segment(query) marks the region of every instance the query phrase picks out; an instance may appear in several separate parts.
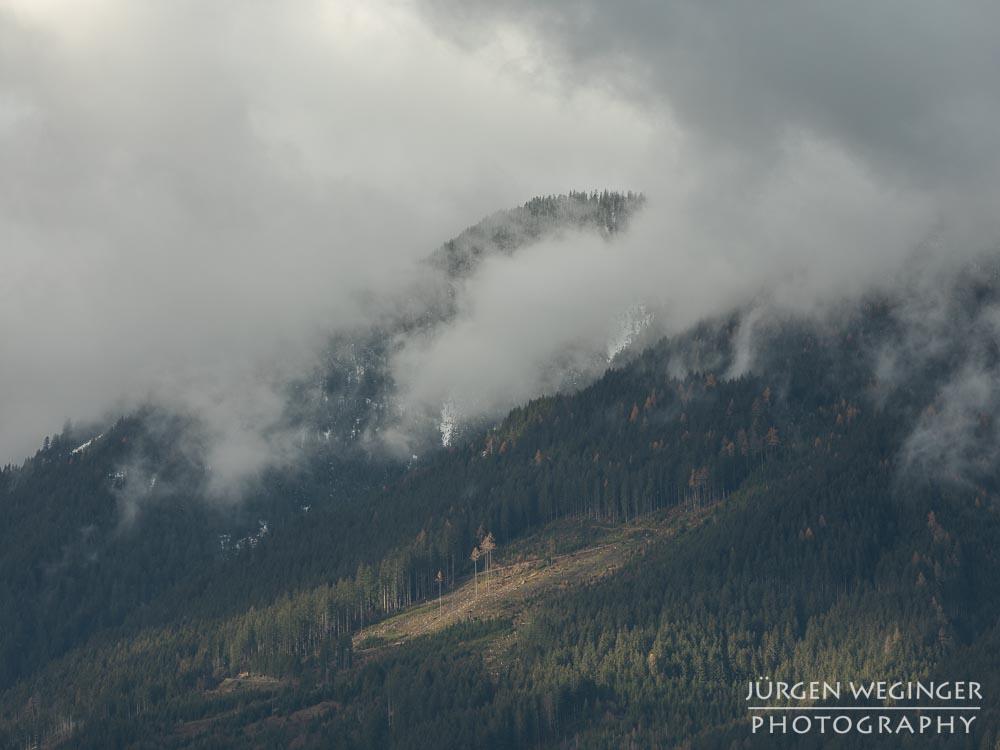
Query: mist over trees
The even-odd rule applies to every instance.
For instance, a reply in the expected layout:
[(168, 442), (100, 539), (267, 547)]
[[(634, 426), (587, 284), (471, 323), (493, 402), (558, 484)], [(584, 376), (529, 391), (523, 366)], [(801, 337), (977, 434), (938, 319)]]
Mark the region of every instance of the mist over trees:
[[(0, 746), (24, 748), (667, 748), (832, 747), (1000, 749), (1000, 418), (1000, 57), (1000, 5), (926, 2), (779, 4), (490, 0), (303, 0), (294, 4), (4, 0), (0, 21)], [(979, 681), (985, 697), (967, 735), (755, 735), (743, 695), (755, 679)], [(913, 714), (906, 702), (864, 707)]]
[[(741, 316), (706, 321), (685, 335), (664, 340), (577, 393), (546, 397), (517, 408), (499, 422), (411, 465), (321, 453), (310, 463), (269, 473), (256, 494), (229, 508), (195, 501), (178, 477), (191, 469), (166, 430), (147, 431), (148, 412), (123, 419), (83, 449), (81, 435), (56, 434), (26, 464), (0, 471), (6, 523), (2, 566), (6, 601), (3, 626), (4, 735), (78, 733), (95, 741), (160, 734), (174, 715), (186, 721), (236, 708), (241, 722), (256, 722), (254, 710), (210, 691), (243, 673), (298, 685), (268, 688), (286, 712), (329, 700), (358, 707), (370, 721), (337, 711), (301, 735), (320, 745), (331, 741), (426, 746), (432, 737), (465, 744), (478, 736), (497, 746), (576, 741), (604, 744), (634, 732), (652, 744), (743, 740), (726, 722), (743, 717), (737, 685), (760, 674), (975, 675), (991, 690), (997, 671), (989, 658), (999, 606), (994, 585), (997, 479), (965, 468), (993, 444), (988, 421), (970, 421), (973, 453), (956, 463), (914, 463), (909, 446), (940, 431), (945, 458), (959, 424), (936, 429), (932, 416), (973, 406), (944, 407), (967, 366), (975, 329), (943, 339), (920, 368), (885, 369), (885, 351), (903, 352), (913, 334), (906, 301), (875, 297), (836, 321), (765, 317), (755, 324), (753, 369), (728, 378), (741, 345)], [(655, 541), (611, 579), (537, 603), (528, 625), (474, 621), (385, 653), (368, 643), (360, 665), (354, 635), (421, 602), (443, 609), (442, 594), (469, 577), (493, 595), (494, 574), (506, 548), (562, 519), (585, 525), (653, 528), (678, 512), (690, 525), (680, 536)], [(991, 313), (999, 299), (994, 276), (975, 273), (955, 280), (947, 297), (973, 321)], [(516, 666), (489, 680), (483, 670), (481, 645), (504, 641), (516, 631)], [(118, 526), (123, 496), (145, 503), (131, 528)], [(147, 472), (121, 471), (121, 455), (141, 446)], [(997, 730), (989, 710), (981, 718), (979, 739)], [(225, 743), (230, 731), (214, 724), (210, 742)], [(413, 682), (430, 672), (434, 688)]]

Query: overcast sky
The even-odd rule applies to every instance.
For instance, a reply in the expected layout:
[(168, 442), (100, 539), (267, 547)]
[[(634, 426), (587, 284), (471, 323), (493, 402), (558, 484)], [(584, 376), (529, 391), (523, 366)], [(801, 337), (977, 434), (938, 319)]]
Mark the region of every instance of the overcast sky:
[[(356, 321), (359, 290), (390, 296), (405, 285), (411, 263), (483, 215), (542, 194), (604, 187), (643, 190), (651, 199), (642, 219), (614, 251), (585, 238), (565, 238), (486, 266), (468, 286), (455, 325), (406, 348), (400, 360), (405, 389), (416, 402), (483, 397), (496, 409), (545, 389), (545, 363), (569, 346), (604, 347), (608, 321), (637, 301), (656, 308), (666, 330), (758, 296), (763, 289), (799, 307), (889, 280), (915, 250), (940, 259), (996, 247), (1000, 123), (1000, 7), (988, 2), (718, 3), (464, 0), (303, 2), (159, 0), (0, 0), (0, 462), (20, 460), (68, 418), (87, 420), (151, 394), (233, 416), (225, 403), (246, 384), (306, 368), (324, 331)], [(253, 399), (260, 407), (231, 417), (243, 425), (272, 419), (268, 398)], [(512, 289), (532, 322), (514, 333), (507, 323)]]

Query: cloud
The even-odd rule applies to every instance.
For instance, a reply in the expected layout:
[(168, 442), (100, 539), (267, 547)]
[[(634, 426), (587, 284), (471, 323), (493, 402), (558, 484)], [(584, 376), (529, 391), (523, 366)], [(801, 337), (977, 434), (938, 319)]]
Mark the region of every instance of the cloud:
[(422, 406), (428, 414), (447, 401), (462, 416), (494, 415), (535, 396), (587, 383), (607, 368), (606, 353), (624, 325), (631, 330), (637, 310), (648, 326), (645, 338), (681, 332), (704, 318), (747, 309), (734, 376), (752, 364), (752, 331), (756, 321), (768, 314), (824, 315), (876, 288), (893, 286), (898, 273), (925, 240), (941, 230), (935, 204), (924, 194), (884, 190), (860, 164), (820, 143), (790, 143), (781, 162), (737, 199), (726, 185), (683, 187), (651, 194), (647, 206), (632, 220), (629, 231), (609, 238), (568, 232), (545, 239), (509, 257), (494, 257), (459, 289), (456, 317), (422, 337), (408, 338), (394, 363), (398, 381), (411, 408)]
[(943, 386), (934, 401), (921, 416), (913, 432), (907, 439), (902, 451), (902, 473), (912, 479), (963, 483), (980, 482), (994, 475), (999, 454), (1000, 437), (995, 418), (1000, 402), (997, 393), (998, 370), (979, 362), (967, 362)]
[(273, 425), (270, 390), (274, 371), (307, 372), (330, 329), (362, 324), (368, 309), (358, 300), (394, 298), (409, 288), (414, 262), (477, 217), (536, 193), (623, 178), (650, 129), (626, 105), (587, 93), (573, 95), (537, 90), (502, 69), (509, 54), (497, 46), (471, 55), (438, 39), (403, 3), (303, 2), (293, 9), (268, 3), (130, 2), (114, 0), (0, 3), (0, 234), (4, 239), (0, 300), (0, 460), (19, 460), (67, 418), (86, 420), (152, 397), (223, 424), (217, 432), (248, 455), (265, 453), (256, 425)]
[(407, 342), (397, 364), (410, 397), (432, 406), (446, 398), (471, 413), (486, 413), (564, 385), (567, 371), (588, 378), (599, 372), (611, 322), (631, 308), (649, 311), (658, 333), (675, 333), (706, 316), (746, 310), (734, 375), (752, 366), (754, 322), (778, 313), (825, 316), (872, 291), (895, 292), (914, 264), (943, 274), (997, 246), (1000, 230), (994, 209), (1000, 185), (1000, 132), (988, 126), (1000, 116), (1000, 98), (994, 82), (1000, 60), (989, 32), (998, 11), (978, 4), (955, 6), (784, 3), (766, 8), (671, 1), (662, 3), (474, 2), (427, 0), (419, 4), (437, 32), (474, 52), (515, 29), (529, 41), (536, 78), (567, 91), (597, 91), (629, 103), (658, 127), (644, 166), (635, 172), (636, 183), (650, 199), (628, 233), (608, 243), (572, 235), (547, 240), (513, 257), (492, 261), (462, 290), (455, 322), (426, 339)]
[[(330, 331), (360, 329), (406, 309), (419, 318), (441, 286), (418, 280), (417, 260), (480, 216), (542, 194), (604, 186), (643, 190), (650, 200), (626, 233), (609, 238), (568, 230), (487, 262), (453, 289), (456, 314), (439, 326), (407, 327), (390, 360), (400, 402), (410, 415), (492, 416), (522, 400), (597, 376), (635, 317), (650, 321), (643, 336), (680, 331), (707, 315), (768, 308), (814, 313), (895, 283), (915, 259), (944, 266), (996, 247), (1000, 146), (995, 9), (982, 4), (784, 4), (761, 7), (696, 3), (563, 3), (421, 1), (236, 3), (16, 0), (0, 11), (0, 230), (5, 241), (0, 301), (0, 456), (22, 456), (67, 415), (79, 420), (152, 397), (206, 422), (208, 460), (229, 483), (295, 451), (283, 414), (283, 384), (313, 368)], [(738, 368), (752, 367), (753, 324), (748, 323)], [(408, 448), (405, 425), (390, 437)]]
[(474, 47), (509, 25), (528, 30), (563, 80), (575, 86), (601, 81), (658, 110), (670, 110), (682, 129), (713, 148), (725, 148), (765, 164), (790, 134), (806, 132), (860, 158), (886, 177), (919, 185), (966, 184), (972, 179), (994, 186), (1000, 151), (1000, 135), (991, 125), (1000, 113), (1000, 100), (993, 85), (1000, 63), (992, 30), (1000, 18), (1000, 9), (985, 3), (886, 2), (876, 6), (855, 0), (833, 4), (784, 1), (761, 7), (734, 2), (707, 4), (691, 0), (616, 3), (559, 1), (540, 4), (522, 0), (426, 0), (421, 4), (440, 30)]

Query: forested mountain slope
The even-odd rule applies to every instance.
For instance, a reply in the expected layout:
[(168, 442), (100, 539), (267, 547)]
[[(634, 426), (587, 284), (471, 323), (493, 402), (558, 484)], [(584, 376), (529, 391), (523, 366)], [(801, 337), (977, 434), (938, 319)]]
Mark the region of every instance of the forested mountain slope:
[[(825, 318), (773, 314), (757, 319), (748, 338), (748, 316), (739, 312), (707, 322), (620, 363), (587, 389), (534, 400), (456, 445), (407, 466), (365, 455), (325, 455), (267, 476), (257, 494), (235, 507), (216, 507), (175, 491), (143, 504), (133, 521), (122, 524), (121, 447), (141, 444), (160, 485), (183, 487), (171, 474), (191, 470), (170, 437), (171, 420), (140, 414), (124, 419), (82, 451), (61, 435), (24, 466), (2, 472), (4, 659), (1, 737), (11, 746), (34, 739), (85, 747), (276, 746), (351, 747), (698, 746), (772, 746), (782, 738), (751, 738), (743, 702), (747, 681), (762, 675), (804, 679), (958, 678), (982, 681), (987, 697), (972, 739), (914, 737), (911, 746), (991, 747), (998, 727), (1000, 612), (995, 414), (988, 394), (967, 385), (994, 377), (1000, 358), (991, 326), (1000, 294), (995, 272), (976, 267), (950, 281), (942, 296), (950, 326), (938, 332), (902, 297), (875, 295)], [(539, 564), (568, 550), (592, 547), (617, 530), (646, 537), (601, 574), (568, 581), (504, 616), (462, 620), (399, 644), (354, 640), (364, 626), (434, 604), (440, 590), (469, 589), (471, 549), (492, 533), (498, 566), (523, 558)], [(854, 747), (857, 737), (787, 738), (788, 746)], [(907, 739), (882, 736), (869, 746), (906, 747)]]
[[(282, 431), (295, 437), (296, 461), (270, 470), (238, 499), (209, 497), (213, 471), (207, 464), (205, 445), (210, 437), (196, 415), (180, 415), (154, 404), (99, 427), (67, 426), (21, 466), (0, 469), (0, 506), (4, 517), (0, 541), (0, 688), (96, 632), (133, 620), (154, 622), (182, 606), (217, 607), (269, 600), (288, 586), (301, 587), (321, 580), (332, 571), (353, 573), (360, 560), (348, 534), (341, 542), (324, 536), (321, 557), (301, 558), (295, 550), (298, 543), (268, 545), (268, 555), (291, 554), (295, 559), (242, 575), (261, 540), (278, 529), (287, 540), (309, 533), (323, 513), (350, 514), (352, 503), (364, 507), (370, 492), (405, 473), (408, 463), (384, 449), (377, 432), (400, 420), (389, 359), (403, 336), (433, 329), (454, 315), (453, 300), (465, 275), (486, 257), (512, 253), (555, 232), (580, 229), (611, 235), (623, 228), (644, 200), (638, 195), (603, 192), (534, 198), (523, 206), (487, 217), (435, 251), (426, 262), (434, 291), (414, 309), (381, 313), (368, 327), (332, 336), (316, 371), (304, 373), (286, 387), (286, 413)], [(427, 423), (425, 433), (436, 438), (437, 423)], [(333, 569), (326, 550), (332, 545), (337, 563)], [(204, 588), (219, 592), (201, 597)]]

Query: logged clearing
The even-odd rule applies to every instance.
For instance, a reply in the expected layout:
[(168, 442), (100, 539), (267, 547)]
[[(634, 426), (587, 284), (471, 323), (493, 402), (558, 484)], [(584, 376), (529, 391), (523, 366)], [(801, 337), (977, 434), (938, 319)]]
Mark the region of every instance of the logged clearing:
[[(510, 550), (502, 558), (496, 553), (498, 560), (488, 574), (481, 570), (478, 576), (478, 596), (474, 577), (461, 579), (437, 600), (425, 602), (399, 614), (363, 629), (354, 636), (354, 649), (359, 658), (373, 655), (382, 648), (397, 646), (417, 637), (430, 634), (465, 620), (474, 619), (510, 618), (517, 628), (528, 619), (534, 603), (557, 592), (591, 584), (613, 573), (657, 538), (672, 535), (682, 522), (688, 527), (700, 524), (707, 513), (685, 513), (673, 512), (660, 519), (633, 526), (610, 526), (591, 530), (591, 543), (581, 549), (561, 554), (546, 554), (539, 551), (567, 532), (566, 524), (556, 524), (545, 532)], [(499, 564), (499, 559), (515, 559), (515, 563)]]
[(287, 682), (271, 676), (247, 673), (243, 673), (236, 677), (225, 678), (216, 688), (205, 691), (205, 695), (222, 695), (242, 690), (261, 690), (278, 688), (285, 686)]
[[(437, 599), (423, 603), (361, 630), (353, 637), (356, 665), (375, 658), (393, 648), (466, 620), (508, 618), (515, 627), (484, 645), (483, 659), (492, 675), (500, 674), (521, 626), (530, 619), (535, 604), (560, 592), (590, 585), (615, 573), (633, 557), (644, 553), (646, 547), (683, 529), (701, 525), (711, 512), (711, 507), (692, 511), (674, 510), (643, 519), (643, 523), (626, 526), (568, 519), (553, 523), (542, 532), (494, 553), (495, 561), (488, 575), (481, 568), (477, 581), (471, 576), (460, 579)], [(334, 701), (325, 701), (284, 716), (271, 716), (270, 696), (295, 682), (260, 674), (243, 673), (223, 680), (217, 687), (206, 692), (206, 696), (244, 695), (250, 703), (260, 706), (265, 717), (243, 728), (250, 744), (258, 732), (279, 724), (302, 723), (343, 708)], [(219, 721), (235, 715), (237, 709), (230, 709), (217, 714), (177, 725), (174, 735), (188, 739), (214, 731)]]
[(615, 542), (550, 558), (548, 562), (543, 559), (525, 561), (493, 568), (489, 573), (480, 573), (477, 596), (475, 582), (471, 579), (460, 582), (438, 600), (427, 602), (360, 631), (354, 638), (355, 649), (362, 652), (370, 645), (399, 645), (412, 638), (431, 633), (461, 621), (474, 618), (489, 619), (502, 616), (514, 619), (515, 623), (523, 616), (533, 600), (550, 592), (593, 582), (617, 569), (630, 551), (644, 542), (632, 535)]

